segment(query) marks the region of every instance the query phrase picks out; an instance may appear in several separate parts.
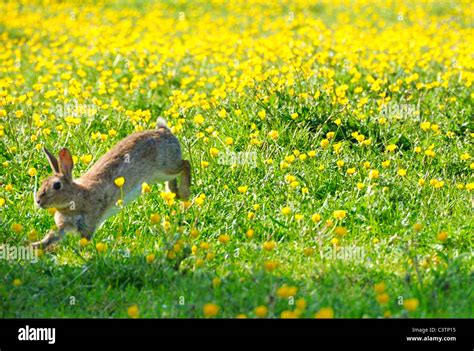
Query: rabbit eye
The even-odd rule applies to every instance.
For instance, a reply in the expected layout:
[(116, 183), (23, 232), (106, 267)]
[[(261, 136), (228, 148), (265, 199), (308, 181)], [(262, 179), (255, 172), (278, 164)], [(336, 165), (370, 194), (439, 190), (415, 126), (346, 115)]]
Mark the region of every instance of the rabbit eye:
[(61, 183), (59, 182), (54, 182), (53, 185), (53, 189), (58, 190), (61, 188)]

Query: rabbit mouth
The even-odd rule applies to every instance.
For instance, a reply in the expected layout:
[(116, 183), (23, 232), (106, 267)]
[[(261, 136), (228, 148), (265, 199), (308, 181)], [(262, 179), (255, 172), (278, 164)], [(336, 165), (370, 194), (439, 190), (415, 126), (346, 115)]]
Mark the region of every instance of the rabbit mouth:
[(35, 206), (38, 208), (45, 208), (43, 207), (44, 205), (41, 201), (40, 199), (36, 199), (35, 202)]

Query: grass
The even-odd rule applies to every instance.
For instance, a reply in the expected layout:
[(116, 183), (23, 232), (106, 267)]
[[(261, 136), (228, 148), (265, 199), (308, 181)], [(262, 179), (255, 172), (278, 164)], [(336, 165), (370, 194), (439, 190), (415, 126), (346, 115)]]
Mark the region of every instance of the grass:
[(34, 208), (33, 192), (50, 170), (41, 149), (44, 145), (56, 152), (65, 145), (76, 155), (74, 177), (80, 177), (108, 148), (133, 131), (153, 128), (157, 116), (165, 116), (194, 167), (191, 202), (167, 201), (163, 184), (153, 184), (150, 191), (103, 224), (88, 244), (71, 232), (52, 252), (39, 252), (38, 262), (13, 258), (0, 260), (0, 317), (237, 317), (314, 317), (333, 313), (336, 318), (473, 317), (472, 125), (472, 45), (464, 39), (473, 32), (468, 19), (473, 13), (467, 3), (376, 2), (356, 1), (351, 9), (333, 1), (311, 6), (305, 2), (248, 5), (195, 2), (78, 3), (69, 1), (45, 5), (40, 2), (1, 4), (0, 109), (0, 237), (5, 249), (26, 247), (54, 226), (52, 212)]

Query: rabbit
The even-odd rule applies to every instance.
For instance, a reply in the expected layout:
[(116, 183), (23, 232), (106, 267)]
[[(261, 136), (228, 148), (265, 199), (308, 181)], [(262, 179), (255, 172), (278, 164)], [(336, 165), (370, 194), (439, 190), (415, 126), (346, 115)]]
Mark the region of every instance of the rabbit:
[[(41, 186), (35, 195), (35, 204), (41, 208), (57, 208), (54, 217), (57, 229), (49, 231), (47, 235), (41, 240), (32, 244), (33, 248), (41, 248), (45, 249), (61, 240), (65, 233), (71, 231), (77, 232), (84, 238), (90, 240), (94, 232), (103, 221), (118, 212), (117, 202), (123, 195), (123, 203), (127, 204), (139, 196), (143, 182), (149, 183), (167, 181), (168, 189), (174, 193), (178, 199), (187, 200), (190, 195), (191, 173), (191, 165), (189, 161), (182, 159), (180, 144), (178, 140), (167, 126), (166, 121), (161, 117), (157, 119), (156, 129), (133, 133), (119, 142), (96, 162), (84, 175), (77, 179), (72, 178), (73, 160), (70, 152), (66, 147), (60, 151), (57, 159), (44, 147), (44, 151), (54, 174), (43, 181)], [(118, 177), (123, 177), (125, 182), (121, 190), (114, 182)], [(181, 175), (179, 188), (176, 178)]]

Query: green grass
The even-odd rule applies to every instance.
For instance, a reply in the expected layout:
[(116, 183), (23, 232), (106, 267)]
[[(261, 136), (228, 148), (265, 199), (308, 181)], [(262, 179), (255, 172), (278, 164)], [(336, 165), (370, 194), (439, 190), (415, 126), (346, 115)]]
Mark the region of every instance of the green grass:
[[(136, 65), (136, 73), (128, 72), (127, 64), (103, 44), (89, 58), (94, 65), (87, 65), (71, 49), (87, 46), (88, 34), (52, 32), (37, 41), (24, 28), (42, 26), (31, 19), (19, 26), (3, 18), (0, 26), (14, 49), (30, 38), (30, 46), (24, 47), (22, 66), (16, 71), (6, 57), (0, 63), (6, 78), (0, 78), (0, 109), (7, 112), (0, 120), (4, 135), (0, 137), (0, 198), (6, 201), (0, 208), (0, 242), (9, 246), (29, 246), (32, 229), (41, 237), (55, 224), (51, 215), (34, 207), (33, 191), (50, 172), (46, 159), (36, 145), (45, 145), (56, 152), (65, 145), (78, 157), (91, 153), (94, 161), (137, 127), (150, 128), (158, 115), (164, 115), (174, 127), (180, 124), (174, 114), (185, 119), (178, 134), (185, 157), (193, 162), (192, 206), (185, 210), (179, 201), (169, 207), (159, 195), (165, 186), (160, 183), (98, 229), (91, 243), (81, 248), (78, 235), (70, 234), (51, 252), (44, 253), (35, 264), (24, 260), (0, 260), (0, 317), (128, 317), (127, 308), (137, 303), (141, 317), (203, 317), (203, 305), (213, 302), (220, 307), (218, 317), (234, 317), (241, 313), (254, 318), (256, 306), (266, 305), (269, 317), (280, 317), (283, 311), (294, 310), (297, 299), (304, 299), (307, 305), (299, 317), (313, 317), (322, 307), (331, 307), (336, 317), (453, 317), (468, 318), (474, 316), (472, 191), (465, 189), (472, 182), (472, 88), (454, 74), (448, 86), (419, 91), (413, 83), (404, 83), (400, 92), (391, 92), (388, 86), (417, 72), (423, 82), (435, 82), (437, 75), (449, 70), (441, 59), (424, 67), (414, 66), (412, 71), (395, 63), (384, 75), (388, 83), (381, 89), (392, 98), (390, 107), (412, 111), (385, 115), (379, 111), (379, 94), (371, 91), (367, 76), (379, 76), (363, 63), (364, 53), (357, 57), (362, 61), (354, 65), (365, 77), (355, 84), (341, 57), (314, 64), (314, 69), (333, 68), (335, 86), (347, 85), (348, 105), (331, 104), (331, 96), (323, 91), (328, 78), (315, 75), (305, 76), (295, 67), (294, 83), (277, 89), (271, 77), (279, 77), (279, 70), (288, 65), (281, 55), (262, 63), (271, 76), (240, 92), (229, 88), (226, 97), (212, 98), (214, 83), (182, 85), (192, 67), (199, 77), (215, 77), (219, 84), (225, 80), (218, 72), (228, 61), (201, 57), (192, 51), (182, 54), (158, 52), (162, 73), (149, 73), (140, 65), (141, 53), (125, 45), (116, 49)], [(48, 121), (49, 111), (71, 102), (71, 97), (45, 97), (45, 92), (53, 89), (64, 70), (70, 72), (90, 97), (79, 96), (80, 104), (117, 103), (121, 108), (98, 108), (93, 118), (84, 116), (78, 126), (66, 124), (61, 116)], [(146, 30), (140, 1), (127, 8), (124, 2), (107, 4), (103, 28), (122, 28), (124, 21), (109, 14), (124, 11), (138, 27), (135, 31)], [(71, 36), (65, 50), (53, 48), (53, 65), (34, 70), (38, 55), (31, 46), (50, 47), (61, 34)], [(255, 152), (256, 165), (225, 165), (209, 154), (211, 146), (223, 153)], [(296, 8), (332, 23), (348, 9), (325, 2), (319, 6)], [(176, 89), (188, 94), (191, 89), (206, 93), (210, 108), (186, 105), (169, 98)], [(52, 77), (30, 103), (20, 101), (6, 102), (5, 95), (17, 97), (33, 90), (40, 77), (50, 73)], [(340, 251), (356, 247), (365, 253), (360, 261), (325, 256), (326, 251), (333, 250), (335, 237)], [(235, 9), (201, 4), (192, 9), (193, 21), (200, 21), (198, 14), (209, 11), (217, 17), (231, 15)], [(109, 84), (143, 74), (136, 89), (129, 90), (130, 80), (103, 94), (99, 92), (100, 82)], [(314, 149), (316, 155), (282, 169), (279, 164), (296, 151), (304, 154)], [(162, 3), (163, 15), (171, 17), (190, 4)], [(454, 4), (424, 8), (435, 18), (457, 8)], [(389, 302), (380, 304), (373, 286), (384, 281)], [(397, 11), (388, 7), (378, 12), (387, 22), (396, 21)], [(125, 111), (149, 110), (151, 116), (132, 121)], [(298, 288), (295, 296), (283, 297), (277, 292), (284, 284)], [(92, 138), (92, 132), (108, 133), (112, 128), (118, 133), (102, 142)], [(352, 135), (355, 131), (371, 139), (371, 146), (360, 146)], [(438, 124), (441, 133), (421, 130), (420, 123), (427, 121)], [(406, 311), (403, 300), (417, 298), (420, 306), (414, 311)], [(296, 27), (287, 34), (295, 40), (311, 43)], [(236, 35), (253, 24), (248, 15), (232, 33)], [(73, 174), (79, 178), (90, 166), (79, 160)], [(65, 4), (66, 9), (49, 9), (51, 18), (78, 5)], [(335, 133), (326, 149), (319, 146), (329, 131)], [(328, 48), (316, 47), (303, 55), (305, 60)], [(236, 51), (230, 58), (246, 61), (248, 53)], [(294, 189), (284, 179), (292, 174), (300, 184)], [(201, 127), (192, 121), (196, 114), (202, 114), (206, 120)], [(110, 79), (102, 77), (97, 65), (113, 72)], [(194, 28), (178, 29), (175, 40), (187, 41), (181, 35)], [(362, 96), (371, 98), (364, 108), (355, 107)], [(164, 85), (149, 89), (149, 83), (163, 77)], [(243, 79), (254, 74), (244, 68), (236, 70)], [(261, 40), (278, 31), (274, 28), (256, 36)], [(174, 258), (167, 255), (179, 241), (181, 247)], [(368, 179), (371, 168), (380, 171), (379, 179)], [(45, 125), (37, 126), (32, 115), (39, 113)], [(333, 218), (336, 210), (347, 211), (345, 219)], [(415, 47), (412, 55), (421, 60), (423, 48)], [(262, 247), (269, 240), (277, 245), (271, 252)], [(159, 213), (160, 223), (151, 224), (150, 215)], [(335, 226), (347, 229), (346, 235), (335, 235)], [(367, 42), (366, 56), (378, 54)], [(445, 182), (438, 188), (429, 183), (433, 178)], [(200, 193), (207, 195), (201, 206), (195, 202)], [(336, 153), (332, 146), (343, 141), (342, 152)], [(278, 264), (272, 272), (264, 267), (270, 261)], [(449, 233), (446, 241), (437, 238), (441, 230)], [(275, 141), (266, 135), (274, 129), (279, 135)], [(432, 146), (437, 155), (432, 158), (424, 154)], [(107, 244), (105, 252), (97, 252), (97, 243)], [(228, 112), (225, 120), (217, 115), (223, 107)], [(82, 25), (92, 21), (83, 10)], [(218, 240), (225, 233), (231, 238), (226, 244)], [(216, 49), (220, 56), (228, 49), (224, 44)], [(398, 146), (392, 154), (386, 151), (390, 143)], [(32, 166), (39, 172), (35, 177), (27, 174)], [(408, 169), (405, 177), (396, 174), (399, 168)], [(85, 77), (76, 76), (77, 68), (85, 69)], [(225, 137), (233, 137), (233, 145), (225, 146)], [(316, 212), (322, 219), (316, 223), (310, 219)], [(280, 211), (287, 206), (293, 211), (287, 216)], [(414, 30), (411, 22), (405, 22), (405, 31)], [(161, 220), (169, 220), (169, 230), (163, 228)], [(154, 253), (155, 261), (148, 263), (145, 257)], [(239, 193), (239, 186), (248, 186), (247, 193)], [(354, 91), (358, 85), (365, 89), (362, 95)], [(385, 160), (392, 160), (388, 169), (381, 166)], [(346, 174), (350, 167), (357, 168), (353, 176)], [(440, 36), (461, 44), (441, 31)], [(19, 109), (25, 114), (20, 119), (14, 116)], [(267, 112), (263, 121), (257, 114), (263, 110)], [(255, 232), (250, 239), (246, 234), (250, 228)], [(175, 36), (172, 28), (163, 35)], [(281, 14), (287, 14), (288, 7), (282, 6)], [(460, 157), (466, 153), (471, 155), (467, 161)], [(22, 224), (21, 230), (14, 230), (14, 224)], [(190, 234), (195, 228), (199, 234), (196, 238)], [(212, 37), (199, 36), (203, 42)], [(308, 92), (309, 98), (297, 96)], [(208, 126), (219, 132), (213, 135)], [(330, 46), (336, 52), (342, 47)], [(313, 99), (315, 91), (323, 92)]]

